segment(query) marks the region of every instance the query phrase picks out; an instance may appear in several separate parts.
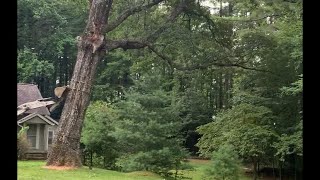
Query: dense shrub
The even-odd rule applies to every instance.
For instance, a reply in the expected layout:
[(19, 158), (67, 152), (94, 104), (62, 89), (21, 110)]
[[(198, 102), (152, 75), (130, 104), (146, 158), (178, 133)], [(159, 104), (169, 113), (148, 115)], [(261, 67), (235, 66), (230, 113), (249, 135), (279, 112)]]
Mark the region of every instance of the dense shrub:
[(145, 152), (141, 152), (134, 154), (128, 154), (127, 156), (123, 156), (119, 158), (116, 164), (120, 167), (122, 171), (130, 172), (131, 171), (140, 171), (144, 170), (154, 172), (161, 175), (166, 176), (167, 176), (171, 175), (170, 171), (172, 170), (176, 170), (181, 169), (182, 164), (182, 160), (186, 157), (187, 153), (185, 152), (181, 152), (181, 150), (177, 151), (175, 149), (171, 149), (167, 147), (164, 148), (160, 150), (154, 150)]
[(28, 149), (29, 149), (30, 145), (27, 138), (27, 130), (30, 129), (26, 126), (22, 127), (18, 133), (17, 140), (17, 155), (19, 160), (22, 160), (26, 158), (25, 156)]
[(210, 180), (237, 180), (239, 179), (240, 171), (240, 162), (236, 153), (233, 149), (233, 147), (228, 145), (224, 145), (219, 148), (219, 150), (213, 152), (212, 159), (212, 163), (210, 167), (211, 168), (206, 169), (205, 172), (205, 177), (203, 177), (203, 179)]

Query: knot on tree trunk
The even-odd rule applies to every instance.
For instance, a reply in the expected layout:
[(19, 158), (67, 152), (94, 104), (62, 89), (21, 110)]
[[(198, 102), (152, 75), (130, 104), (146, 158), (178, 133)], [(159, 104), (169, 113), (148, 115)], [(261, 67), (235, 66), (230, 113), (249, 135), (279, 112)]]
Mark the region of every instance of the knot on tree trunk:
[(82, 43), (79, 44), (86, 45), (91, 45), (92, 47), (92, 53), (95, 53), (101, 46), (102, 48), (102, 45), (104, 41), (104, 36), (100, 34), (92, 33), (91, 33), (88, 35), (83, 36), (83, 38), (81, 38)]

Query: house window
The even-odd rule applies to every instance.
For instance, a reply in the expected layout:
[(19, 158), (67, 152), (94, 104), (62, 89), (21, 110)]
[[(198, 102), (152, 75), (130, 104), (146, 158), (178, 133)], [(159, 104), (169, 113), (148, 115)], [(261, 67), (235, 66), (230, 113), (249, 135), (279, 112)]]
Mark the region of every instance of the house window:
[(28, 126), (29, 128), (27, 132), (27, 138), (30, 144), (31, 148), (36, 148), (36, 140), (37, 126), (34, 124), (29, 124)]
[(49, 130), (48, 133), (48, 147), (52, 147), (51, 146), (53, 142), (53, 135), (54, 135), (52, 130)]

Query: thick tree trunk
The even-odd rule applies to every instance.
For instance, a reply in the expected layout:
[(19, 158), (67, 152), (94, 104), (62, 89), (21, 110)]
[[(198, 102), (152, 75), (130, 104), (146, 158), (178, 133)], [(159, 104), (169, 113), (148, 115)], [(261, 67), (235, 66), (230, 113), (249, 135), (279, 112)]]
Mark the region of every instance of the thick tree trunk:
[(88, 23), (84, 34), (79, 38), (77, 59), (70, 85), (70, 89), (61, 117), (54, 142), (47, 161), (47, 166), (63, 166), (80, 167), (81, 165), (80, 136), (86, 108), (88, 105), (91, 92), (93, 79), (99, 62), (105, 55), (105, 51), (100, 48), (102, 44), (104, 37), (102, 34), (104, 26), (106, 25), (107, 4), (107, 0), (94, 0), (91, 5)]
[(140, 5), (135, 7), (131, 7), (123, 12), (117, 19), (109, 23), (107, 21), (113, 0), (89, 0), (90, 8), (88, 23), (83, 35), (77, 38), (78, 40), (78, 52), (77, 59), (70, 84), (70, 90), (67, 97), (59, 123), (59, 126), (50, 152), (47, 161), (47, 166), (64, 166), (81, 167), (80, 137), (84, 118), (85, 111), (89, 103), (89, 100), (92, 88), (92, 84), (98, 63), (105, 55), (106, 50), (109, 51), (119, 48), (128, 49), (138, 49), (150, 46), (150, 42), (155, 41), (159, 36), (163, 32), (169, 27), (182, 12), (188, 3), (193, 2), (190, 0), (184, 0), (174, 8), (168, 17), (166, 23), (147, 37), (144, 41), (130, 40), (117, 40), (119, 41), (107, 40), (104, 36), (104, 34), (111, 31), (117, 27), (131, 15), (156, 5), (165, 0), (155, 0), (151, 3)]
[(92, 48), (87, 48), (79, 51), (78, 58), (73, 76), (70, 85), (70, 91), (66, 100), (65, 106), (60, 119), (59, 126), (56, 138), (46, 165), (59, 166), (74, 166), (78, 167), (81, 166), (80, 153), (80, 135), (84, 118), (85, 111), (88, 105), (91, 91), (92, 83), (98, 62), (103, 57), (101, 53), (97, 52), (94, 54), (92, 54)]

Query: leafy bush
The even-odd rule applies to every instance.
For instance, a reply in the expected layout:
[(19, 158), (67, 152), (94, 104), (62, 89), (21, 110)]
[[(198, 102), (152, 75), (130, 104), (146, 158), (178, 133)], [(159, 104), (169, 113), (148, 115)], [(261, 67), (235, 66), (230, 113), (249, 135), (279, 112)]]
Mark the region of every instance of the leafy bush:
[(181, 150), (177, 151), (175, 149), (171, 149), (167, 147), (164, 148), (159, 150), (155, 150), (144, 152), (140, 152), (136, 154), (128, 154), (127, 156), (123, 156), (119, 158), (116, 164), (121, 167), (121, 170), (124, 171), (128, 172), (133, 171), (140, 171), (142, 170), (151, 171), (164, 176), (169, 176), (170, 172), (168, 171), (175, 169), (175, 170), (179, 169), (182, 164), (182, 160), (186, 157), (187, 153), (185, 152), (181, 152)]
[(23, 126), (25, 127), (22, 127), (18, 133), (17, 140), (17, 155), (19, 160), (25, 159), (25, 155), (30, 146), (30, 145), (27, 139), (27, 130), (30, 128), (27, 126)]
[(240, 162), (236, 153), (233, 149), (233, 147), (229, 145), (224, 145), (220, 147), (218, 151), (213, 152), (212, 159), (212, 164), (210, 168), (205, 170), (205, 177), (202, 178), (204, 179), (211, 180), (237, 180), (239, 179), (240, 171)]

